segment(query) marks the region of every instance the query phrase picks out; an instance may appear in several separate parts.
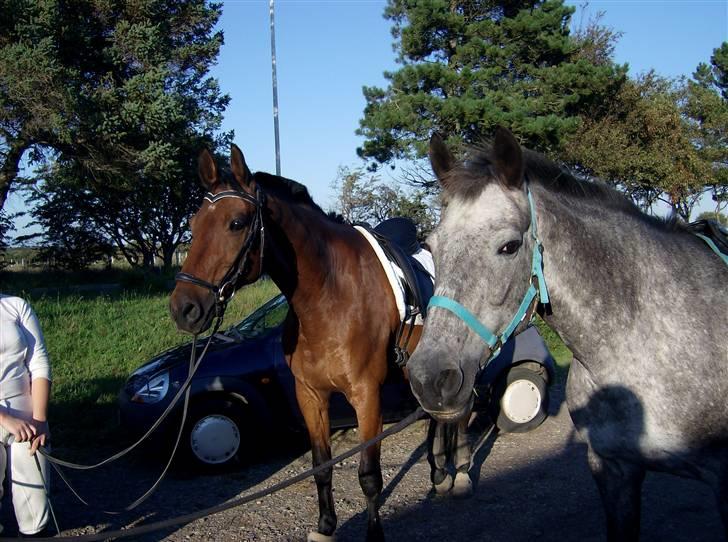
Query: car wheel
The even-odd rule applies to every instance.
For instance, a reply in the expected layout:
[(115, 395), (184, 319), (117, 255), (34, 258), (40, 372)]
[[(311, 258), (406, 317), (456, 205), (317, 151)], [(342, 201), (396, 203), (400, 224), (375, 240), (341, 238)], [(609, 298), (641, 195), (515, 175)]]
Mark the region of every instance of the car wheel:
[(227, 470), (243, 463), (251, 457), (243, 442), (251, 440), (244, 437), (244, 433), (252, 428), (245, 406), (235, 399), (218, 397), (204, 399), (190, 407), (182, 443), (184, 457), (188, 465), (203, 471)]
[(527, 432), (539, 426), (547, 418), (548, 400), (548, 392), (546, 380), (539, 374), (525, 367), (513, 367), (505, 374), (501, 376), (494, 389), (494, 393), (491, 399), (492, 417), (500, 431), (518, 433)]

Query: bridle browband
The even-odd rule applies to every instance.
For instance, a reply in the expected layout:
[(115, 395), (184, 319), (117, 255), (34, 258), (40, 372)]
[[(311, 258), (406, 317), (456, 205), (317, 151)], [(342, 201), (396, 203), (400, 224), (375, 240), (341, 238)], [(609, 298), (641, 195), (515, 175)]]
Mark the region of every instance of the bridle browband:
[(481, 370), (494, 358), (498, 355), (502, 346), (511, 336), (520, 323), (526, 318), (530, 321), (534, 316), (536, 307), (539, 302), (547, 306), (550, 302), (546, 283), (543, 273), (543, 246), (538, 237), (536, 219), (535, 208), (529, 187), (526, 182), (526, 190), (529, 206), (531, 219), (530, 228), (532, 238), (534, 242), (532, 257), (531, 276), (529, 286), (517, 311), (509, 324), (499, 336), (483, 325), (477, 317), (467, 309), (456, 301), (448, 297), (435, 295), (430, 300), (428, 307), (432, 308), (439, 307), (452, 312), (474, 331), (491, 349), (490, 356), (480, 366)]
[(257, 236), (259, 245), (259, 267), (256, 279), (262, 274), (264, 251), (264, 226), (262, 213), (265, 201), (265, 196), (260, 187), (256, 186), (255, 197), (242, 190), (233, 189), (222, 191), (216, 194), (209, 192), (205, 194), (204, 200), (214, 204), (223, 199), (230, 198), (240, 199), (255, 206), (255, 215), (248, 235), (231, 266), (218, 284), (216, 285), (185, 272), (178, 272), (175, 277), (175, 281), (187, 282), (204, 288), (210, 291), (215, 299), (216, 316), (222, 318), (228, 302), (234, 295), (238, 280), (245, 274), (249, 261), (248, 257)]

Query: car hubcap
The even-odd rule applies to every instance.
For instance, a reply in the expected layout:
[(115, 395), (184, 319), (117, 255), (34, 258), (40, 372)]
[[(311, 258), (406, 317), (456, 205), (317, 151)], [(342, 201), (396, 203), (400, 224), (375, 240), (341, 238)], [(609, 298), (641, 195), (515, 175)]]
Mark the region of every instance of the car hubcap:
[(192, 429), (190, 437), (191, 447), (194, 454), (200, 461), (209, 464), (218, 464), (226, 462), (237, 453), (240, 445), (240, 435), (238, 427), (233, 420), (223, 415), (210, 415), (199, 420)]
[(508, 385), (503, 396), (501, 403), (502, 412), (512, 421), (519, 424), (527, 423), (536, 417), (540, 410), (541, 404), (541, 395), (537, 386), (529, 380), (523, 379), (519, 379)]

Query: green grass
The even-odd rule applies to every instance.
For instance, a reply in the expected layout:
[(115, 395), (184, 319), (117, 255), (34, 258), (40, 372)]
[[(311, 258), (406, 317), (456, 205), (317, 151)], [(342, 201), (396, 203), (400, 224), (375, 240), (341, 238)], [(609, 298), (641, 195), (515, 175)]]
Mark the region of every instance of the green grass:
[(536, 317), (535, 324), (539, 332), (546, 343), (556, 363), (557, 371), (559, 378), (564, 380), (572, 360), (573, 354), (563, 342), (557, 333), (544, 322), (540, 317)]

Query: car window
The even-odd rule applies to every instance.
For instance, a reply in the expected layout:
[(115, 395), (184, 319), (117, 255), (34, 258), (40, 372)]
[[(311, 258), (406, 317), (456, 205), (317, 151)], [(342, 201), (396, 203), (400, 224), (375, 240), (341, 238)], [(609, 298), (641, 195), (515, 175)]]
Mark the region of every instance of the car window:
[(289, 307), (284, 296), (279, 295), (269, 301), (239, 323), (228, 330), (225, 335), (243, 338), (251, 338), (259, 336), (276, 327), (282, 324), (286, 317)]

